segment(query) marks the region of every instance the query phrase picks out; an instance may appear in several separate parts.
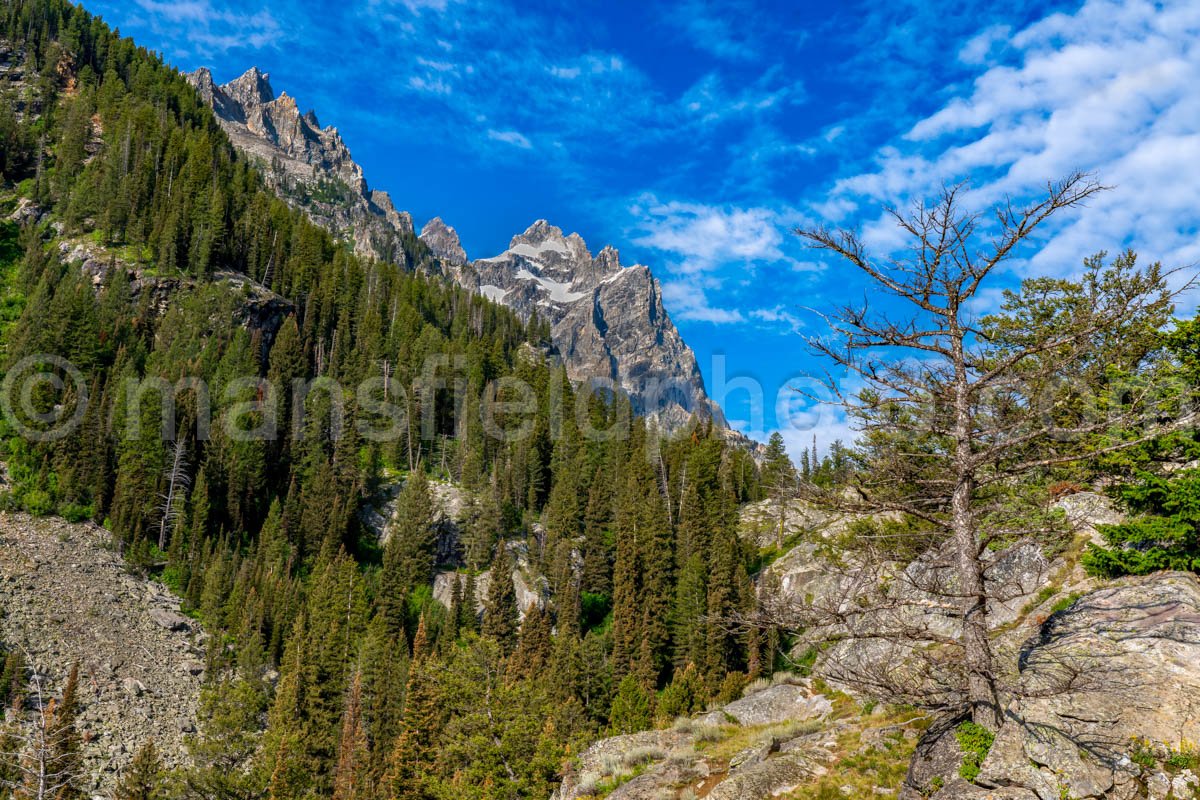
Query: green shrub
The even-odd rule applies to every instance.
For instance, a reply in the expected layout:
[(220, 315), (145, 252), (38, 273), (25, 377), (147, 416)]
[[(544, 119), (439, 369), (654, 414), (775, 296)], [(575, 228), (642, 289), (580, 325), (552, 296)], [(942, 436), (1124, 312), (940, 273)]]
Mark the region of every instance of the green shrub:
[(973, 783), (980, 773), (981, 766), (989, 752), (995, 738), (995, 734), (986, 728), (970, 721), (961, 723), (957, 728), (955, 734), (959, 745), (963, 752), (963, 759), (959, 769), (959, 775), (965, 780)]
[(1098, 530), (1109, 546), (1089, 545), (1081, 560), (1089, 574), (1110, 578), (1128, 574), (1140, 575), (1162, 570), (1200, 571), (1200, 509), (1194, 501), (1200, 494), (1200, 469), (1188, 469), (1166, 476), (1138, 473), (1139, 482), (1119, 488), (1118, 495), (1123, 504), (1138, 515), (1121, 524), (1098, 526)]
[(22, 500), (22, 504), (29, 513), (34, 516), (44, 516), (50, 514), (54, 509), (54, 503), (53, 499), (49, 493), (43, 490), (37, 489), (31, 489), (24, 493)]
[(1130, 759), (1136, 764), (1145, 769), (1153, 769), (1156, 765), (1157, 761), (1152, 744), (1148, 739), (1143, 739), (1135, 736), (1132, 741), (1132, 746), (1130, 754)]
[(76, 523), (89, 519), (93, 516), (93, 507), (89, 505), (85, 506), (73, 503), (66, 503), (60, 506), (59, 511), (60, 515), (69, 522)]
[(1050, 609), (1052, 614), (1058, 613), (1066, 610), (1075, 604), (1079, 600), (1082, 595), (1077, 593), (1071, 593), (1061, 598), (1052, 605)]

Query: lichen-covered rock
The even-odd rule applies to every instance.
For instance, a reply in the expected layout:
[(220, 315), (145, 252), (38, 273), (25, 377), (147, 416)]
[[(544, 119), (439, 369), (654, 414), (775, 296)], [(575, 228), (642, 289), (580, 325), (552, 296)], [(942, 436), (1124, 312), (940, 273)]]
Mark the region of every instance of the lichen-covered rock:
[(708, 714), (701, 718), (702, 722), (718, 724), (731, 717), (744, 726), (768, 725), (791, 721), (803, 721), (827, 716), (832, 710), (832, 703), (823, 694), (815, 693), (806, 685), (784, 683), (769, 687), (726, 705), (719, 711)]
[[(552, 800), (581, 800), (594, 795), (598, 785), (618, 783), (608, 797), (618, 800), (674, 800), (692, 794), (722, 800), (764, 800), (785, 795), (799, 785), (824, 774), (832, 757), (830, 737), (811, 733), (811, 728), (790, 725), (826, 715), (832, 708), (828, 698), (811, 692), (807, 685), (784, 683), (764, 688), (730, 704), (670, 728), (607, 738), (594, 743), (577, 758)], [(703, 742), (742, 734), (749, 744), (743, 751), (718, 758)]]
[[(1175, 792), (1172, 777), (1158, 769), (1145, 770), (1134, 761), (1135, 751), (1152, 753), (1160, 761), (1182, 743), (1200, 740), (1200, 653), (1200, 578), (1186, 573), (1160, 573), (1152, 576), (1124, 579), (1085, 595), (1067, 609), (1051, 616), (1019, 652), (1020, 693), (1009, 705), (1003, 723), (975, 781), (982, 789), (957, 787), (949, 783), (933, 797), (942, 800), (996, 796), (1053, 800), (1067, 796), (1081, 800), (1186, 797)], [(919, 774), (911, 770), (908, 782), (913, 789), (929, 788), (933, 770)], [(1190, 792), (1191, 786), (1184, 777), (1179, 787)]]

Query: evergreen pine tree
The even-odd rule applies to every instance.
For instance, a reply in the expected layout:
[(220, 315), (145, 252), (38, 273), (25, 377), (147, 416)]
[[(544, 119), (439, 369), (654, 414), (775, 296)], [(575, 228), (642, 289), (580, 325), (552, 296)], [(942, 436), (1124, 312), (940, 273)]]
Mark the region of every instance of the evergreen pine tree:
[(484, 636), (490, 637), (499, 643), (504, 654), (511, 653), (517, 642), (519, 619), (515, 587), (512, 575), (512, 564), (509, 557), (507, 548), (502, 541), (497, 549), (492, 565), (481, 631)]
[(157, 750), (152, 740), (149, 740), (138, 750), (133, 759), (122, 775), (114, 794), (115, 800), (158, 800), (164, 796), (162, 787), (163, 779), (163, 766)]
[(339, 740), (337, 761), (334, 773), (333, 800), (366, 800), (369, 796), (369, 786), (366, 771), (369, 761), (368, 743), (363, 722), (362, 691), (361, 673), (355, 671), (346, 699)]
[(520, 627), (520, 634), (517, 646), (509, 660), (507, 668), (507, 675), (510, 681), (537, 678), (542, 675), (550, 660), (552, 648), (551, 625), (549, 614), (536, 602), (530, 602)]

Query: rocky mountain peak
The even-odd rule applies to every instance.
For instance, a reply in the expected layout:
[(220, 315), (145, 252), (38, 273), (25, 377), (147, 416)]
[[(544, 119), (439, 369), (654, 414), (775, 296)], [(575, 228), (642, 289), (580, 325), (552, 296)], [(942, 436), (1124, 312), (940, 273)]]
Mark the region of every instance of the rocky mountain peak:
[[(622, 267), (618, 250), (608, 245), (593, 256), (583, 238), (540, 218), (510, 241), (509, 249), (498, 255), (469, 262), (456, 230), (438, 217), (426, 223), (419, 237), (439, 260), (441, 270), (462, 285), (531, 319), (534, 314), (550, 323), (552, 339), (572, 380), (619, 387), (628, 393), (636, 411), (653, 417), (666, 428), (682, 427), (693, 414), (723, 422), (721, 411), (707, 396), (696, 360), (663, 308), (661, 287), (647, 267)], [(335, 127), (320, 128), (315, 112), (300, 113), (296, 100), (286, 92), (276, 98), (267, 74), (253, 67), (232, 82), (218, 86), (205, 68), (187, 76), (212, 108), (236, 147), (258, 162), (269, 184), (288, 202), (349, 243), (361, 255), (404, 264), (402, 237), (413, 232), (411, 216), (396, 209), (387, 193), (371, 189)]]
[(336, 127), (321, 128), (314, 110), (301, 114), (296, 97), (284, 92), (276, 97), (267, 73), (253, 67), (225, 85), (216, 85), (210, 70), (202, 68), (186, 76), (214, 110), (224, 130), (236, 146), (258, 163), (269, 184), (290, 204), (303, 210), (316, 222), (351, 244), (359, 255), (405, 263), (402, 237), (413, 232), (410, 215), (396, 210), (386, 193), (371, 190)]
[(546, 219), (538, 219), (523, 233), (512, 237), (508, 251), (489, 260), (506, 259), (516, 256), (523, 260), (526, 268), (531, 267), (540, 274), (563, 283), (590, 286), (594, 281), (592, 256), (583, 238), (577, 233), (564, 235), (562, 229), (551, 224)]
[(510, 246), (515, 246), (521, 243), (536, 245), (549, 240), (556, 241), (563, 241), (564, 237), (562, 229), (549, 223), (546, 219), (539, 219), (529, 226), (524, 233), (514, 236), (511, 241)]
[(467, 263), (467, 256), (455, 229), (447, 224), (439, 217), (435, 217), (424, 226), (419, 237), (437, 257), (455, 266), (459, 266)]
[(685, 425), (693, 414), (723, 422), (721, 411), (708, 399), (694, 353), (684, 343), (663, 306), (661, 286), (645, 266), (622, 267), (617, 249), (607, 245), (594, 258), (577, 232), (567, 235), (543, 218), (512, 239), (508, 250), (496, 256), (475, 260), (469, 270), (457, 270), (460, 282), (494, 301), (509, 306), (528, 319), (535, 314), (550, 323), (552, 338), (571, 378), (579, 382), (598, 381), (627, 391), (637, 412), (647, 414), (669, 429)]
[(270, 102), (275, 99), (275, 93), (269, 82), (269, 74), (261, 71), (257, 66), (253, 66), (240, 76), (221, 88), (243, 107), (262, 105)]
[(597, 271), (603, 273), (611, 273), (622, 268), (621, 267), (619, 251), (611, 245), (607, 245), (593, 258), (593, 263)]

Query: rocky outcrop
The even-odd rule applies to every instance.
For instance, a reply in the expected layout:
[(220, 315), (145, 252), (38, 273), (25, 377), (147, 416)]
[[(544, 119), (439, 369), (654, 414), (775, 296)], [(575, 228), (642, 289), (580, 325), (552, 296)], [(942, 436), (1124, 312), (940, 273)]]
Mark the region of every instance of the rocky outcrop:
[(91, 524), (69, 524), (58, 518), (32, 518), (23, 514), (0, 513), (0, 639), (5, 647), (27, 651), (31, 667), (44, 677), (54, 692), (59, 692), (72, 664), (79, 663), (80, 730), (88, 789), (95, 793), (105, 793), (141, 745), (152, 738), (168, 767), (186, 764), (185, 736), (196, 729), (196, 710), (205, 661), (205, 636), (197, 622), (180, 613), (178, 600), (161, 585), (130, 575), (108, 532)]
[[(1001, 727), (973, 787), (960, 778), (949, 778), (935, 800), (1000, 798), (1040, 800), (1111, 798), (1115, 800), (1193, 798), (1200, 783), (1187, 765), (1196, 763), (1195, 744), (1200, 736), (1200, 584), (1195, 574), (1163, 573), (1147, 577), (1125, 579), (1085, 595), (1044, 622), (1019, 651), (1020, 696), (1009, 704)], [(918, 790), (928, 788), (910, 775), (909, 797), (921, 796)]]
[(235, 80), (218, 86), (206, 67), (186, 76), (217, 115), (219, 122), (236, 147), (258, 162), (268, 183), (287, 203), (306, 212), (312, 219), (352, 245), (360, 255), (402, 264), (406, 262), (401, 238), (414, 233), (411, 216), (396, 209), (387, 193), (370, 189), (359, 166), (335, 127), (321, 127), (314, 111), (301, 112), (295, 99), (285, 92), (277, 96), (269, 81), (269, 75), (253, 67)]
[(832, 711), (832, 704), (826, 696), (813, 692), (807, 683), (780, 683), (748, 695), (702, 717), (700, 721), (712, 724), (719, 724), (723, 721), (731, 719), (744, 726), (767, 725), (825, 717)]
[[(580, 800), (612, 790), (604, 795), (612, 800), (659, 800), (701, 796), (723, 800), (762, 800), (783, 796), (799, 786), (825, 774), (834, 758), (835, 737), (821, 731), (823, 719), (833, 710), (829, 699), (815, 691), (806, 681), (763, 686), (749, 690), (746, 697), (694, 719), (680, 719), (668, 729), (647, 731), (599, 740), (579, 755), (552, 800)], [(724, 741), (743, 742), (732, 753), (711, 744)]]
[(419, 237), (432, 253), (447, 264), (454, 266), (461, 266), (467, 262), (467, 257), (457, 233), (453, 227), (449, 226), (439, 217), (435, 217), (424, 226)]
[[(457, 485), (444, 481), (431, 481), (429, 487), (434, 510), (433, 526), (435, 530), (435, 562), (440, 565), (457, 565), (461, 548), (460, 540), (470, 501), (468, 493)], [(398, 497), (405, 483), (398, 480), (384, 485), (370, 503), (364, 505), (360, 512), (360, 518), (382, 544), (386, 544), (398, 512)]]
[[(161, 276), (149, 274), (138, 266), (121, 260), (101, 247), (87, 241), (65, 240), (58, 243), (59, 255), (65, 263), (76, 265), (91, 282), (97, 293), (119, 270), (128, 282), (131, 298), (136, 305), (143, 302), (159, 316), (167, 312), (173, 297), (182, 292), (192, 291), (204, 285), (204, 281), (184, 276)], [(224, 270), (211, 274), (210, 282), (229, 291), (231, 297), (236, 298), (233, 309), (234, 321), (260, 337), (263, 353), (267, 352), (283, 322), (297, 311), (293, 303), (239, 272)]]
[[(505, 543), (513, 567), (512, 572), (518, 615), (522, 620), (531, 605), (545, 607), (549, 594), (549, 581), (534, 570), (528, 556), (528, 545), (523, 541), (510, 541)], [(447, 608), (451, 608), (455, 582), (459, 584), (460, 592), (466, 588), (466, 575), (456, 570), (446, 570), (436, 573), (433, 586), (433, 597)], [(492, 578), (492, 569), (481, 571), (476, 577), (475, 605), (478, 613), (482, 614)]]
[[(694, 415), (725, 425), (721, 410), (708, 399), (695, 355), (683, 340), (664, 307), (660, 285), (645, 265), (622, 266), (617, 250), (609, 245), (593, 256), (578, 233), (566, 234), (545, 220), (538, 220), (523, 233), (512, 238), (508, 249), (496, 256), (476, 260), (453, 270), (460, 283), (487, 298), (510, 307), (527, 319), (535, 316), (550, 323), (553, 342), (572, 381), (627, 393), (636, 413), (653, 418), (669, 431), (683, 426)], [(444, 252), (460, 252), (456, 236), (451, 242), (442, 224), (421, 235)]]

